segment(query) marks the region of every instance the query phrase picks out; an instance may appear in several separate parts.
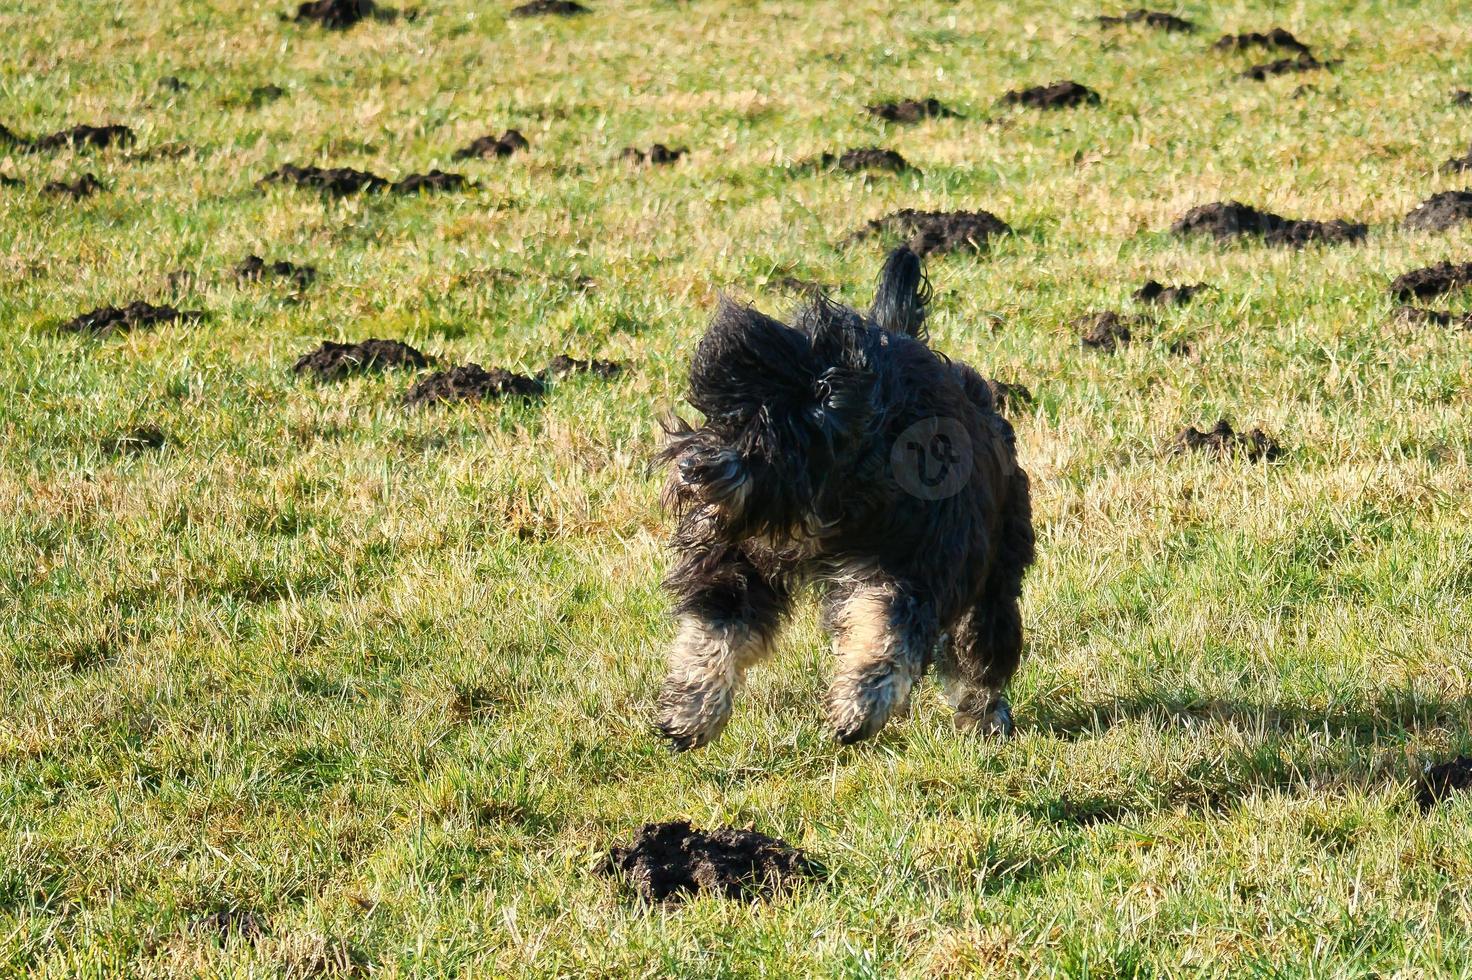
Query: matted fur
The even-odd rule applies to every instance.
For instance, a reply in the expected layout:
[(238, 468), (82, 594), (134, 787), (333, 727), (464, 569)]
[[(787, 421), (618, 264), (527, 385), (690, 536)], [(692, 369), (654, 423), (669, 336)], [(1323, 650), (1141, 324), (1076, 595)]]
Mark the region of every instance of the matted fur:
[[(988, 385), (976, 371), (930, 350), (923, 327), (929, 290), (918, 257), (901, 247), (887, 261), (868, 314), (819, 298), (800, 311), (790, 326), (748, 307), (723, 301), (690, 364), (690, 402), (706, 419), (698, 428), (675, 418), (661, 456), (672, 466), (663, 501), (678, 519), (673, 541), (675, 564), (667, 581), (681, 625), (659, 704), (659, 728), (679, 750), (705, 745), (721, 732), (747, 668), (764, 656), (797, 587), (811, 583), (821, 591), (840, 666), (828, 695), (828, 720), (843, 743), (870, 737), (904, 706), (936, 654), (959, 726), (1006, 732), (1011, 720), (1002, 692), (1022, 657), (1022, 631), (1018, 603), (1023, 575), (1035, 554), (1027, 476), (1017, 463), (1013, 429), (996, 411)], [(938, 420), (969, 451), (954, 458), (966, 471), (957, 490), (938, 500), (915, 492), (896, 469), (896, 442)]]

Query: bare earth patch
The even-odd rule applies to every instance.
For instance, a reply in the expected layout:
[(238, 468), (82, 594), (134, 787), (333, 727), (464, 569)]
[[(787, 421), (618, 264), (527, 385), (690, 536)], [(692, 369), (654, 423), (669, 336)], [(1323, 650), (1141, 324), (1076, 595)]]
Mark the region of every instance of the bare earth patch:
[(495, 400), (510, 397), (516, 397), (528, 400), (541, 396), (545, 391), (545, 384), (538, 379), (499, 368), (485, 369), (478, 364), (471, 363), (434, 374), (416, 383), (404, 397), (403, 402), (408, 408), (457, 401)]
[(981, 251), (991, 237), (1012, 232), (1011, 228), (997, 216), (985, 211), (934, 212), (903, 209), (869, 222), (849, 236), (850, 241), (878, 235), (907, 237), (910, 249), (922, 257), (959, 250)]
[(768, 899), (789, 889), (800, 880), (818, 876), (822, 871), (805, 853), (781, 840), (751, 830), (729, 829), (706, 831), (692, 828), (687, 821), (643, 825), (629, 845), (613, 847), (600, 870), (602, 874), (626, 880), (641, 897), (651, 901), (679, 901), (702, 893), (730, 899)]
[(1290, 219), (1234, 201), (1203, 205), (1190, 210), (1172, 225), (1172, 232), (1181, 236), (1207, 234), (1220, 241), (1243, 237), (1255, 237), (1271, 245), (1303, 246), (1311, 243), (1334, 244), (1358, 242), (1368, 231), (1367, 225), (1340, 220), (1325, 221)]
[(1278, 443), (1259, 427), (1244, 433), (1237, 433), (1226, 420), (1220, 420), (1207, 433), (1189, 426), (1181, 430), (1167, 449), (1167, 455), (1179, 455), (1194, 452), (1201, 452), (1223, 457), (1239, 455), (1251, 461), (1274, 460), (1282, 454)]

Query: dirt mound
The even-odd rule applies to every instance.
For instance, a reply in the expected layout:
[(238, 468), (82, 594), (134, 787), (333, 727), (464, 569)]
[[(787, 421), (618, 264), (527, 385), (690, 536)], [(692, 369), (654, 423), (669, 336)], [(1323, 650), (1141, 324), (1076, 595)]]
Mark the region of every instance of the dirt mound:
[(334, 196), (348, 196), (356, 193), (389, 191), (404, 194), (426, 191), (453, 191), (472, 186), (463, 175), (445, 172), (435, 169), (426, 174), (412, 174), (394, 183), (372, 173), (351, 168), (322, 168), (314, 166), (302, 167), (287, 163), (262, 179), (256, 184), (285, 183), (316, 190)]
[(245, 99), (249, 105), (258, 107), (277, 100), (286, 96), (287, 92), (284, 88), (273, 83), (269, 83), (252, 88)]
[(1461, 157), (1454, 157), (1445, 162), (1440, 169), (1442, 173), (1451, 174), (1459, 173), (1472, 170), (1472, 147), (1471, 146), (1465, 155)]
[(529, 142), (518, 130), (509, 129), (499, 137), (488, 135), (480, 137), (453, 154), (453, 159), (460, 160), (483, 158), (505, 157), (529, 147)]
[(111, 146), (128, 147), (136, 142), (135, 133), (129, 127), (121, 125), (108, 125), (97, 127), (85, 125), (79, 125), (31, 141), (31, 148), (38, 151), (49, 151), (67, 148), (106, 148)]
[(1142, 23), (1148, 26), (1172, 32), (1188, 33), (1195, 31), (1195, 23), (1172, 14), (1139, 8), (1116, 16), (1105, 15), (1099, 16), (1096, 20), (1103, 26), (1116, 26), (1137, 23)]
[(1366, 225), (1338, 220), (1328, 221), (1287, 219), (1275, 214), (1262, 211), (1236, 201), (1207, 204), (1191, 209), (1171, 226), (1172, 233), (1183, 236), (1205, 233), (1219, 240), (1248, 236), (1261, 237), (1267, 244), (1300, 246), (1310, 243), (1338, 244), (1357, 241), (1363, 238), (1368, 230)]
[(84, 333), (99, 337), (129, 331), (135, 328), (183, 320), (196, 320), (204, 315), (198, 311), (181, 311), (170, 306), (154, 306), (144, 301), (136, 301), (123, 308), (103, 307), (81, 315), (61, 325), (60, 329), (67, 332)]
[(373, 0), (313, 0), (299, 4), (294, 16), (285, 18), (300, 23), (314, 22), (325, 29), (344, 30), (367, 18), (387, 14), (391, 17), (392, 12), (379, 10)]
[(564, 379), (574, 374), (587, 373), (604, 379), (616, 377), (624, 371), (623, 363), (595, 359), (581, 360), (562, 353), (553, 359), (542, 373), (543, 379), (551, 378)]
[(315, 166), (300, 167), (292, 164), (286, 164), (261, 179), (257, 184), (284, 183), (314, 189), (333, 196), (347, 196), (365, 191), (374, 192), (385, 190), (390, 184), (387, 180), (371, 173), (350, 168), (322, 168)]
[(163, 432), (155, 426), (144, 425), (119, 432), (102, 440), (101, 447), (104, 454), (109, 456), (130, 455), (138, 454), (163, 447), (167, 441)]
[(1189, 302), (1199, 293), (1210, 288), (1209, 284), (1201, 283), (1189, 285), (1185, 284), (1166, 286), (1152, 279), (1148, 281), (1133, 293), (1133, 299), (1139, 302), (1163, 306), (1176, 305), (1183, 305)]
[(656, 143), (647, 152), (632, 146), (626, 147), (621, 151), (620, 158), (639, 165), (662, 165), (674, 163), (689, 152), (686, 148), (678, 148), (672, 149), (660, 143)]
[(933, 97), (922, 100), (909, 99), (893, 102), (886, 102), (866, 105), (864, 109), (872, 115), (888, 122), (907, 123), (914, 123), (931, 118), (957, 118), (959, 114), (950, 109)]
[(819, 169), (838, 169), (850, 172), (862, 172), (868, 170), (888, 171), (898, 173), (914, 169), (902, 155), (895, 151), (878, 147), (848, 149), (840, 154), (825, 152), (807, 165)]
[(814, 297), (827, 294), (831, 290), (822, 283), (793, 276), (787, 275), (774, 280), (770, 284), (774, 289), (807, 297)]
[(1276, 27), (1265, 33), (1255, 32), (1224, 35), (1214, 43), (1214, 48), (1221, 50), (1235, 49), (1239, 50), (1257, 47), (1289, 50), (1302, 54), (1311, 54), (1310, 48), (1284, 29)]
[(510, 16), (517, 17), (526, 17), (552, 15), (559, 16), (573, 16), (585, 14), (592, 12), (588, 8), (572, 0), (532, 0), (513, 8), (510, 12)]
[(164, 91), (178, 93), (186, 91), (190, 88), (189, 84), (177, 76), (170, 75), (161, 77), (157, 83), (158, 87)]
[(24, 187), (26, 182), (22, 179), (9, 176), (10, 175), (0, 174), (0, 187)]
[(128, 147), (136, 142), (135, 134), (129, 127), (121, 125), (109, 125), (97, 127), (86, 125), (79, 125), (41, 137), (27, 138), (0, 124), (0, 146), (6, 146), (25, 152), (54, 151), (70, 147), (74, 149), (91, 148), (105, 148), (111, 146)]
[(393, 193), (406, 194), (425, 192), (451, 192), (463, 190), (471, 185), (463, 175), (433, 169), (425, 174), (414, 173), (390, 185), (390, 189)]
[(1310, 54), (1301, 54), (1294, 58), (1286, 58), (1253, 66), (1240, 74), (1239, 77), (1263, 82), (1269, 77), (1285, 74), (1328, 69), (1331, 65), (1319, 61)]
[(416, 383), (404, 397), (404, 405), (414, 407), (452, 401), (494, 399), (509, 397), (518, 397), (529, 400), (545, 393), (545, 384), (538, 379), (496, 368), (487, 371), (475, 363), (468, 363), (446, 371), (438, 372)]
[(1113, 310), (1084, 315), (1072, 321), (1070, 326), (1079, 333), (1081, 345), (1086, 348), (1111, 353), (1132, 340), (1132, 329), (1144, 325), (1145, 321), (1137, 317), (1125, 316)]
[(316, 279), (316, 267), (295, 264), (289, 261), (282, 260), (267, 262), (257, 255), (250, 255), (231, 270), (238, 279), (253, 282), (260, 282), (269, 277), (287, 279), (298, 289), (304, 289)]
[(624, 878), (643, 898), (653, 901), (678, 900), (701, 893), (735, 899), (750, 898), (765, 899), (789, 889), (797, 880), (820, 876), (821, 868), (801, 851), (783, 841), (754, 831), (730, 828), (713, 831), (697, 830), (684, 820), (642, 826), (629, 846), (613, 847), (600, 870), (604, 875)]
[(1463, 287), (1472, 286), (1472, 263), (1455, 264), (1447, 260), (1436, 265), (1411, 271), (1398, 276), (1392, 283), (1390, 289), (1392, 294), (1400, 299), (1431, 298)]
[(89, 172), (69, 183), (58, 180), (51, 181), (45, 184), (42, 189), (45, 194), (68, 196), (75, 200), (80, 200), (90, 196), (105, 188), (95, 175)]
[(1472, 757), (1463, 756), (1432, 766), (1427, 766), (1416, 792), (1416, 801), (1423, 810), (1429, 810), (1442, 800), (1454, 793), (1472, 789)]
[(1472, 313), (1456, 314), (1446, 311), (1425, 309), (1402, 305), (1395, 310), (1394, 317), (1399, 322), (1410, 325), (1420, 325), (1444, 327), (1454, 327), (1464, 330), (1472, 330)]
[(1442, 231), (1472, 219), (1472, 190), (1439, 192), (1419, 205), (1403, 219), (1405, 226), (1414, 230), (1429, 231)]
[(1194, 427), (1186, 427), (1178, 434), (1167, 449), (1167, 455), (1178, 455), (1190, 452), (1204, 452), (1222, 456), (1242, 455), (1250, 461), (1273, 460), (1281, 456), (1281, 450), (1277, 442), (1259, 428), (1243, 433), (1237, 433), (1226, 420), (1219, 420), (1209, 432), (1202, 432)]
[(1004, 104), (1017, 105), (1049, 109), (1070, 107), (1085, 104), (1096, 105), (1100, 103), (1101, 99), (1098, 93), (1074, 81), (1064, 80), (1045, 85), (1010, 91), (1003, 95), (999, 101)]
[(1453, 92), (1451, 99), (1451, 104), (1455, 106), (1460, 106), (1467, 107), (1472, 106), (1472, 90), (1458, 90)]
[(224, 908), (195, 916), (189, 923), (189, 931), (197, 936), (205, 937), (238, 936), (248, 940), (255, 940), (268, 935), (269, 931), (266, 919), (251, 910), (234, 908)]
[(994, 215), (985, 211), (932, 212), (904, 209), (874, 220), (851, 235), (849, 240), (856, 240), (878, 234), (907, 236), (910, 249), (920, 256), (964, 249), (980, 251), (991, 236), (1012, 232), (1010, 226)]
[(996, 410), (999, 414), (1008, 415), (1013, 410), (1019, 410), (1033, 403), (1034, 397), (1030, 389), (1020, 383), (1011, 383), (995, 379), (986, 379), (986, 383), (991, 393)]
[(428, 357), (415, 348), (396, 340), (369, 339), (361, 342), (348, 344), (325, 341), (315, 350), (300, 357), (293, 365), (292, 372), (299, 374), (310, 372), (320, 380), (329, 381), (340, 380), (352, 375), (401, 367), (415, 369), (426, 367), (430, 362)]

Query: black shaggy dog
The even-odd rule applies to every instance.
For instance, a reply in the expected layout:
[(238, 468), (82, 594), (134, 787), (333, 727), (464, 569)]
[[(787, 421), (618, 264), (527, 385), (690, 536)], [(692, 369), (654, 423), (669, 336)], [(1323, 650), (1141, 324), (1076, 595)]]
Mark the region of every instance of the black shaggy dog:
[(988, 383), (974, 370), (930, 350), (923, 328), (929, 289), (919, 258), (905, 247), (889, 255), (868, 315), (820, 298), (801, 311), (791, 327), (750, 308), (724, 302), (692, 359), (689, 402), (706, 417), (699, 429), (675, 418), (661, 459), (674, 464), (664, 503), (677, 515), (676, 562), (668, 580), (679, 622), (659, 703), (658, 728), (679, 751), (706, 745), (724, 729), (746, 670), (766, 656), (795, 589), (812, 582), (819, 589), (840, 665), (827, 697), (827, 717), (841, 743), (872, 737), (906, 704), (934, 655), (958, 727), (1008, 734), (1012, 719), (1003, 692), (1022, 655), (1022, 628), (1018, 605), (1022, 578), (1034, 555), (1028, 478), (1017, 462), (1013, 429), (996, 411)]

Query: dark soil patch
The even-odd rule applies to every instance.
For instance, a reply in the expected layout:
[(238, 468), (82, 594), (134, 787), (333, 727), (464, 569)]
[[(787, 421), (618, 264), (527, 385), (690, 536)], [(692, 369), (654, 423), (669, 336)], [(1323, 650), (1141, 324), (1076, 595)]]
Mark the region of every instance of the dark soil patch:
[(686, 148), (672, 148), (660, 143), (656, 143), (647, 152), (632, 146), (624, 148), (621, 152), (621, 158), (639, 165), (665, 165), (675, 162), (688, 153)]
[(67, 148), (105, 148), (110, 146), (127, 147), (136, 143), (135, 133), (128, 127), (121, 125), (109, 125), (97, 127), (85, 125), (79, 125), (28, 142), (33, 151), (52, 151)]
[(79, 125), (41, 137), (31, 138), (20, 135), (0, 124), (0, 146), (5, 146), (26, 152), (54, 151), (66, 148), (105, 148), (111, 146), (127, 147), (133, 145), (136, 140), (135, 134), (129, 127), (120, 125), (93, 126)]
[(678, 900), (701, 893), (734, 899), (767, 899), (792, 887), (799, 879), (817, 877), (823, 870), (802, 852), (783, 841), (751, 830), (730, 829), (707, 831), (693, 829), (688, 822), (676, 821), (642, 826), (629, 846), (614, 846), (600, 869), (601, 874), (623, 878), (645, 899), (653, 901)]
[(234, 267), (233, 272), (238, 279), (253, 282), (261, 282), (268, 278), (288, 279), (297, 289), (304, 289), (316, 279), (316, 267), (295, 264), (289, 261), (282, 260), (267, 262), (258, 256), (250, 255)]
[(548, 16), (575, 16), (590, 13), (590, 9), (572, 0), (532, 0), (513, 8), (510, 12), (510, 16), (517, 17)]
[(287, 92), (284, 88), (273, 83), (268, 83), (251, 89), (247, 96), (248, 104), (258, 107), (277, 100), (286, 96)]
[(1311, 53), (1310, 48), (1284, 29), (1276, 27), (1265, 33), (1255, 32), (1224, 35), (1215, 42), (1214, 47), (1220, 50), (1241, 50), (1255, 47), (1284, 49), (1307, 55)]
[(1426, 299), (1472, 285), (1472, 263), (1455, 264), (1450, 262), (1443, 262), (1436, 265), (1411, 271), (1398, 276), (1392, 283), (1390, 289), (1393, 295), (1401, 299)]
[(551, 378), (564, 379), (575, 374), (586, 373), (605, 379), (616, 377), (624, 371), (623, 363), (595, 359), (581, 360), (562, 353), (553, 359), (542, 373), (544, 379)]
[(1267, 244), (1300, 246), (1312, 243), (1336, 244), (1354, 242), (1363, 238), (1368, 230), (1366, 225), (1342, 220), (1323, 221), (1289, 219), (1234, 201), (1209, 204), (1193, 208), (1172, 225), (1171, 232), (1182, 236), (1205, 233), (1219, 240), (1248, 236), (1261, 237)]
[(990, 237), (1011, 232), (1011, 227), (994, 215), (985, 211), (932, 212), (904, 209), (869, 222), (850, 237), (850, 241), (878, 234), (906, 236), (910, 249), (920, 256), (966, 249), (979, 252)]
[(1426, 768), (1416, 793), (1416, 801), (1423, 810), (1429, 810), (1442, 800), (1454, 793), (1465, 791), (1472, 788), (1472, 758), (1464, 756)]
[(1456, 90), (1451, 97), (1451, 104), (1455, 106), (1472, 107), (1472, 90)]
[(911, 99), (866, 105), (864, 109), (872, 115), (889, 122), (904, 123), (913, 123), (932, 118), (957, 118), (959, 114), (950, 109), (933, 97), (922, 100)]
[(819, 168), (828, 169), (835, 168), (850, 172), (860, 172), (868, 170), (888, 171), (898, 173), (914, 169), (898, 151), (877, 147), (848, 149), (840, 154), (824, 153), (815, 162)]
[(431, 359), (415, 348), (396, 340), (369, 339), (361, 342), (348, 344), (325, 341), (315, 350), (299, 358), (292, 367), (293, 372), (299, 374), (310, 372), (322, 381), (337, 381), (352, 375), (395, 368), (419, 369), (428, 366)]
[(260, 938), (268, 934), (268, 926), (265, 918), (250, 910), (233, 908), (225, 908), (197, 916), (191, 920), (189, 928), (192, 933), (199, 936), (237, 936), (249, 940)]
[(404, 405), (414, 407), (452, 401), (498, 399), (508, 397), (518, 397), (529, 400), (544, 395), (545, 385), (541, 380), (498, 368), (487, 370), (474, 362), (436, 373), (416, 383), (404, 397)]
[(807, 297), (815, 297), (826, 294), (830, 291), (828, 287), (821, 283), (792, 276), (783, 276), (772, 282), (773, 288), (783, 291)]
[(1105, 15), (1096, 18), (1102, 26), (1116, 26), (1128, 24), (1139, 23), (1166, 31), (1187, 33), (1195, 31), (1195, 24), (1190, 21), (1168, 13), (1147, 10), (1140, 8), (1123, 14), (1114, 16)]
[(133, 455), (162, 448), (167, 441), (163, 432), (155, 426), (143, 425), (117, 433), (102, 440), (101, 449), (107, 456)]
[(1319, 61), (1310, 54), (1301, 54), (1294, 58), (1285, 58), (1254, 66), (1241, 73), (1239, 77), (1260, 81), (1264, 81), (1269, 77), (1286, 74), (1328, 69), (1331, 65)]
[(1472, 170), (1472, 147), (1468, 147), (1470, 148), (1464, 156), (1451, 158), (1442, 165), (1441, 172), (1448, 174), (1459, 173)]
[(261, 179), (257, 184), (286, 183), (317, 190), (333, 196), (346, 196), (366, 191), (375, 192), (385, 190), (390, 185), (387, 180), (371, 173), (350, 168), (322, 168), (314, 166), (301, 167), (291, 164), (286, 164)]
[(1442, 231), (1472, 219), (1472, 190), (1439, 192), (1419, 205), (1403, 219), (1405, 226), (1414, 230), (1427, 231)]
[(176, 76), (170, 75), (162, 77), (158, 81), (158, 86), (161, 90), (178, 93), (188, 90), (191, 85)]
[(1036, 108), (1050, 109), (1071, 107), (1085, 104), (1096, 105), (1100, 103), (1101, 99), (1098, 93), (1074, 81), (1062, 80), (1051, 84), (1010, 91), (999, 100), (1004, 104), (1021, 105)]
[(1453, 327), (1464, 330), (1472, 330), (1472, 313), (1456, 314), (1446, 311), (1433, 310), (1401, 305), (1394, 313), (1395, 319), (1403, 324), (1445, 327)]
[(1133, 293), (1133, 299), (1139, 302), (1162, 306), (1181, 305), (1188, 303), (1199, 293), (1212, 287), (1204, 283), (1165, 286), (1154, 279), (1148, 281)]
[(26, 182), (22, 179), (2, 174), (0, 174), (0, 187), (24, 187)]
[(1281, 447), (1259, 427), (1245, 433), (1237, 433), (1226, 420), (1219, 420), (1209, 432), (1203, 432), (1193, 427), (1185, 427), (1173, 440), (1167, 451), (1170, 456), (1193, 452), (1205, 452), (1224, 457), (1236, 455), (1241, 455), (1251, 461), (1273, 460), (1281, 456)]
[(999, 414), (1006, 415), (1031, 405), (1035, 399), (1032, 393), (1024, 384), (1011, 383), (994, 379), (985, 379), (992, 396), (994, 405)]
[(425, 174), (412, 174), (394, 183), (372, 173), (351, 168), (322, 168), (314, 166), (301, 167), (291, 164), (287, 164), (258, 181), (258, 185), (272, 183), (287, 183), (316, 190), (332, 196), (348, 196), (356, 193), (389, 191), (404, 194), (426, 191), (456, 191), (472, 186), (463, 175), (445, 172), (435, 169)]
[(67, 332), (84, 333), (99, 337), (117, 333), (127, 332), (137, 328), (183, 320), (196, 320), (204, 315), (198, 311), (182, 311), (170, 306), (156, 306), (139, 300), (124, 307), (103, 307), (77, 317), (61, 325), (60, 329)]
[(529, 147), (529, 143), (521, 133), (514, 129), (509, 129), (499, 137), (491, 135), (482, 136), (454, 153), (453, 159), (460, 160), (483, 158), (505, 157)]
[(471, 185), (463, 175), (433, 169), (425, 174), (412, 174), (392, 184), (389, 189), (394, 193), (405, 194), (428, 192), (450, 192), (462, 190)]
[(300, 4), (294, 16), (282, 17), (298, 23), (313, 22), (326, 29), (345, 30), (368, 18), (390, 20), (397, 16), (397, 11), (379, 7), (371, 0), (312, 0)]
[(105, 187), (93, 173), (86, 173), (69, 183), (58, 180), (50, 181), (43, 186), (43, 193), (70, 197), (74, 200), (79, 200), (91, 196)]
[(1081, 345), (1086, 348), (1108, 353), (1128, 344), (1132, 339), (1132, 330), (1147, 322), (1137, 317), (1126, 316), (1114, 311), (1106, 311), (1084, 315), (1072, 321), (1071, 326), (1079, 333)]

